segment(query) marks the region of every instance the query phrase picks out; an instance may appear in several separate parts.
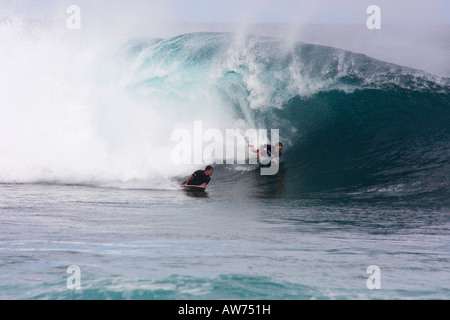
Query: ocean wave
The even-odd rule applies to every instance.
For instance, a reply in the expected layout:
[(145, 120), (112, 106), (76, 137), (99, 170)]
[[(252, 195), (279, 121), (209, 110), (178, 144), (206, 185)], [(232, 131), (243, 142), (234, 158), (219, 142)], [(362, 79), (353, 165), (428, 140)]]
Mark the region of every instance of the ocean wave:
[(191, 128), (194, 121), (202, 120), (205, 126), (223, 131), (232, 128), (278, 128), (287, 147), (282, 156), (291, 190), (314, 189), (356, 188), (428, 179), (432, 182), (448, 182), (449, 166), (450, 80), (420, 71), (380, 61), (360, 54), (334, 48), (303, 43), (287, 43), (279, 39), (223, 33), (194, 33), (167, 39), (130, 39), (124, 42), (80, 46), (76, 41), (56, 39), (50, 34), (28, 36), (2, 28), (0, 36), (7, 49), (0, 54), (0, 66), (6, 71), (0, 75), (0, 84), (5, 93), (0, 98), (0, 134), (4, 137), (0, 142), (0, 182), (52, 182), (102, 184), (112, 182), (147, 186), (141, 181), (151, 181), (154, 186), (172, 184), (175, 178), (189, 173), (198, 166), (177, 166), (171, 162), (171, 133), (178, 128)]

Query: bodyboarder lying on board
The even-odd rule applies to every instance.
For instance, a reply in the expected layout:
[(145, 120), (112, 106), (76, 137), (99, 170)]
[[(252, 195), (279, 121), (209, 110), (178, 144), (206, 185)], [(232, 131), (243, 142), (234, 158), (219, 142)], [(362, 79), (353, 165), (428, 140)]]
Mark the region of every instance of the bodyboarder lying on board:
[(213, 173), (213, 167), (209, 165), (204, 169), (206, 170), (199, 170), (195, 171), (192, 175), (190, 175), (188, 179), (184, 182), (182, 184), (183, 187), (196, 186), (201, 188), (206, 189), (206, 185), (210, 182), (211, 178), (210, 177)]

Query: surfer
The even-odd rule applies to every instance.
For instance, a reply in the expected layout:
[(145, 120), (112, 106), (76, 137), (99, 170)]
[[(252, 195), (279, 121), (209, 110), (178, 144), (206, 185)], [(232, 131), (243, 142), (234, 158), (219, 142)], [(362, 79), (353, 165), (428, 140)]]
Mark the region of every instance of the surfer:
[[(270, 144), (265, 146), (261, 145), (260, 146), (256, 152), (254, 146), (255, 145), (250, 145), (250, 151), (254, 153), (257, 153), (257, 158), (272, 161), (277, 164), (279, 163), (279, 159), (281, 156), (281, 151), (284, 145), (280, 142), (275, 145), (275, 146), (273, 154), (272, 153), (272, 147)], [(275, 156), (278, 155), (278, 157)]]
[(206, 189), (206, 185), (210, 182), (211, 178), (210, 177), (213, 173), (213, 167), (209, 165), (207, 166), (206, 166), (205, 170), (199, 170), (195, 171), (192, 175), (190, 175), (188, 179), (184, 182), (182, 184), (183, 187), (190, 186), (197, 186)]

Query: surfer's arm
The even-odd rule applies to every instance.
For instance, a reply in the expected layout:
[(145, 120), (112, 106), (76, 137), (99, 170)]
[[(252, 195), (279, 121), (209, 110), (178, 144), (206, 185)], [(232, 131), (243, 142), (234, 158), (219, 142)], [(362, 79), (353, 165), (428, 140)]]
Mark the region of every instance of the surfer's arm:
[(249, 147), (251, 152), (255, 153), (259, 153), (262, 149), (263, 151), (263, 145), (260, 145), (259, 149), (257, 150), (255, 150), (254, 145), (250, 145)]
[(275, 157), (271, 157), (259, 155), (259, 158), (264, 160), (273, 162), (277, 164), (278, 164), (279, 160), (279, 159)]
[(190, 175), (189, 177), (183, 185), (184, 186), (186, 186), (193, 177), (193, 175)]

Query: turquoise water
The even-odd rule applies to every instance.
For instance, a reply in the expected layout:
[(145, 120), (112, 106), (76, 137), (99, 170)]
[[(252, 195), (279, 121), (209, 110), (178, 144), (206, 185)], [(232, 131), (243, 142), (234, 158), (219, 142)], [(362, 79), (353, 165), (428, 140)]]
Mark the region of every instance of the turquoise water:
[[(344, 202), (326, 198), (293, 200), (231, 197), (233, 201), (215, 192), (216, 180), (205, 197), (196, 197), (181, 191), (131, 190), (68, 185), (13, 184), (1, 185), (0, 299), (374, 299), (446, 299), (450, 298), (449, 281), (449, 223), (448, 210), (438, 205), (421, 209), (400, 201), (390, 203), (352, 199), (351, 194)], [(369, 265), (379, 265), (381, 272), (381, 289), (368, 290), (366, 283), (369, 276), (366, 272)], [(67, 267), (76, 264), (80, 269), (81, 290), (67, 289)]]

